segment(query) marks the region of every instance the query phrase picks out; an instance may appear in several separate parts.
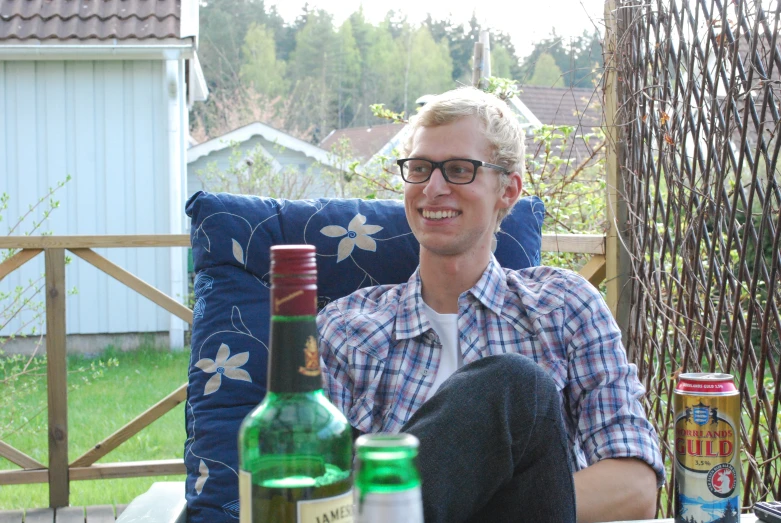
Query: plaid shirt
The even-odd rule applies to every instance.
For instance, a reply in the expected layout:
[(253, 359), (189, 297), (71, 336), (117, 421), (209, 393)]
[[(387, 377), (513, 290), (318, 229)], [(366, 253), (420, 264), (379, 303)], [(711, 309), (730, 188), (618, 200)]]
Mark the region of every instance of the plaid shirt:
[[(493, 257), (481, 278), (472, 289), (460, 295), (458, 303), (459, 345), (465, 365), (486, 356), (514, 352), (528, 356), (551, 375), (560, 393), (562, 411), (572, 451), (570, 458), (575, 471), (606, 458), (636, 457), (648, 463), (655, 471), (660, 485), (665, 478), (655, 430), (647, 419), (639, 399), (646, 393), (638, 380), (636, 366), (627, 362), (619, 329), (599, 292), (580, 276), (570, 271), (547, 267), (537, 267), (516, 271), (501, 268)], [(363, 432), (397, 432), (424, 402), (439, 367), (441, 345), (422, 309), (421, 281), (417, 270), (406, 284), (368, 287), (328, 304), (318, 316), (325, 391), (333, 402), (347, 417), (351, 424)]]

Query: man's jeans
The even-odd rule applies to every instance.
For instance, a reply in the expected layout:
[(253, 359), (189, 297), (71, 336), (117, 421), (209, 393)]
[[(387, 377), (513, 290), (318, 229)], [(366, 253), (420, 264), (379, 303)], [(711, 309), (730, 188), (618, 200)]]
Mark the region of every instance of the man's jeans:
[(515, 522), (575, 522), (575, 494), (560, 406), (560, 398), (552, 379), (530, 359), (516, 353), (483, 358), (461, 368), (442, 384), (439, 390), (415, 413), (402, 430), (415, 435), (420, 440), (419, 457), (425, 518), (426, 522), (448, 523), (465, 522), (484, 523)]

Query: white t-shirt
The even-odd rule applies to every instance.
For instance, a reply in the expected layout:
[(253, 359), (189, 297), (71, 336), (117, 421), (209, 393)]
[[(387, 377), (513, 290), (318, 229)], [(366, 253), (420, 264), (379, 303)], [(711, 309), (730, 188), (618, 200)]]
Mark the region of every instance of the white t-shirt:
[(463, 359), (459, 349), (458, 336), (458, 314), (439, 314), (423, 302), (424, 311), (435, 332), (437, 333), (442, 344), (442, 351), (439, 366), (435, 380), (426, 397), (427, 401), (437, 391), (441, 384), (459, 368), (463, 365)]

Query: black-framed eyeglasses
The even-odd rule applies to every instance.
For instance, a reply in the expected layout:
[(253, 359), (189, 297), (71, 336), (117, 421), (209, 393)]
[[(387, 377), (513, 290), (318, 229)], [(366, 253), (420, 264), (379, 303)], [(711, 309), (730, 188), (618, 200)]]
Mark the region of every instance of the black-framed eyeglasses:
[(405, 182), (415, 184), (423, 183), (429, 180), (434, 170), (439, 168), (444, 178), (448, 183), (460, 185), (472, 183), (479, 167), (486, 167), (499, 171), (504, 174), (510, 173), (506, 168), (478, 160), (457, 158), (439, 162), (418, 158), (397, 159), (398, 172)]

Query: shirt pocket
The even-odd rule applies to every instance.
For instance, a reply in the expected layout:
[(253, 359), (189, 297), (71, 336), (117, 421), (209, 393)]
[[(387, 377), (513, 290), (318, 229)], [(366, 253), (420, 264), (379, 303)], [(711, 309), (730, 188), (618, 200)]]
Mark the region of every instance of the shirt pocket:
[(352, 317), (348, 323), (349, 327), (347, 334), (346, 341), (352, 352), (357, 354), (356, 359), (362, 357), (368, 358), (383, 362), (388, 358), (391, 343), (391, 339), (389, 335), (382, 327), (378, 327), (376, 323), (359, 317)]

